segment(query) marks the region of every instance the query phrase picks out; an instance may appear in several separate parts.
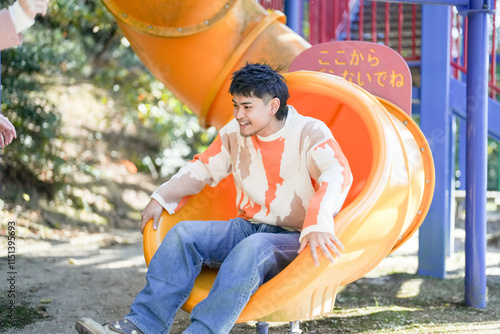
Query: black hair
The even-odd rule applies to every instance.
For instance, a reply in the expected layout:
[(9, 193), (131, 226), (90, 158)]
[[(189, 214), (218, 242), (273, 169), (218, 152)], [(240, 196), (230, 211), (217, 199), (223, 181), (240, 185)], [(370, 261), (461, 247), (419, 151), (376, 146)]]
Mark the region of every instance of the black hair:
[(247, 97), (255, 97), (263, 99), (266, 103), (273, 98), (278, 98), (280, 101), (280, 106), (278, 110), (275, 114), (278, 120), (284, 119), (287, 115), (288, 110), (287, 105), (287, 101), (289, 97), (289, 92), (284, 77), (275, 70), (266, 64), (252, 64), (248, 63), (239, 70), (233, 73), (233, 75), (229, 90), (230, 95), (241, 95)]

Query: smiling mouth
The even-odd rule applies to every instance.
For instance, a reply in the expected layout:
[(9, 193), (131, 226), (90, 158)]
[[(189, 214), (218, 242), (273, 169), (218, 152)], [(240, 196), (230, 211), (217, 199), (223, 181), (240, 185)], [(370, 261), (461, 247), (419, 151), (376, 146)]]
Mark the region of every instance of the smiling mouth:
[(249, 124), (251, 123), (249, 122), (239, 122), (240, 126), (250, 125)]

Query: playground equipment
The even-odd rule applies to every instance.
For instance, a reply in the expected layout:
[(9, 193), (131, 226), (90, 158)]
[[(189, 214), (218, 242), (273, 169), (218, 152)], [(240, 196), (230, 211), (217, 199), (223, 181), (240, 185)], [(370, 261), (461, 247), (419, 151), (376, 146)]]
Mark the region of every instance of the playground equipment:
[[(303, 252), (283, 271), (258, 289), (238, 320), (287, 321), (310, 318), (333, 310), (337, 288), (360, 278), (373, 268), (392, 251), (406, 241), (421, 224), (429, 208), (434, 188), (434, 166), (429, 146), (416, 124), (401, 108), (339, 77), (311, 71), (284, 73), (292, 96), (288, 102), (303, 114), (320, 119), (330, 127), (350, 163), (354, 178), (354, 182), (343, 208), (336, 218), (336, 234), (345, 246), (342, 258), (333, 265), (323, 259), (319, 267), (315, 266), (308, 252)], [(310, 46), (281, 22), (282, 15), (276, 12), (268, 13), (252, 0), (211, 1), (210, 5), (200, 1), (146, 1), (139, 4), (133, 1), (118, 2), (102, 0), (113, 14), (138, 56), (159, 80), (198, 115), (202, 124), (222, 127), (232, 116), (231, 99), (227, 92), (230, 75), (247, 62), (266, 62), (272, 65), (282, 65), (285, 72), (295, 57)], [(230, 176), (213, 188), (206, 188), (194, 197), (175, 215), (163, 214), (156, 232), (149, 223), (144, 234), (144, 251), (147, 264), (170, 227), (181, 220), (212, 219), (227, 219), (235, 216), (236, 212), (229, 203), (235, 203), (235, 190)], [(216, 274), (215, 269), (202, 271), (188, 300), (182, 308), (188, 312), (207, 295)]]

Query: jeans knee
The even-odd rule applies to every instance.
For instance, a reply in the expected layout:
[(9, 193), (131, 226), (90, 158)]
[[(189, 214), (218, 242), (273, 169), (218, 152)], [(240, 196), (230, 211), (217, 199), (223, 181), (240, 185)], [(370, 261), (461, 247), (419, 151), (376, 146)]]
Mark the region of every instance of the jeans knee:
[(241, 241), (231, 254), (234, 255), (233, 260), (240, 264), (245, 263), (250, 267), (253, 266), (269, 270), (274, 267), (278, 271), (282, 270), (287, 265), (296, 257), (299, 246), (298, 240), (293, 242), (289, 241), (278, 241), (275, 235), (269, 234), (255, 234)]
[(190, 236), (189, 235), (189, 226), (182, 221), (172, 227), (165, 236), (161, 244), (159, 249), (164, 249), (169, 248), (182, 249), (189, 241)]
[(267, 240), (264, 235), (255, 234), (246, 238), (239, 243), (235, 248), (232, 253), (237, 256), (242, 263), (247, 263), (258, 262), (259, 259), (266, 258), (270, 256), (274, 253), (274, 245)]

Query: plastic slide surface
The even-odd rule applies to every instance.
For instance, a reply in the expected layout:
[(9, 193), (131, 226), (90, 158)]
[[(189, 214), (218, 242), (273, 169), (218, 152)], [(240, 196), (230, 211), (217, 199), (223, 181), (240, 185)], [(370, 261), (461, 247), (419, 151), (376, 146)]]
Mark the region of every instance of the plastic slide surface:
[[(349, 161), (354, 177), (354, 182), (343, 208), (335, 219), (335, 230), (345, 247), (342, 258), (333, 265), (323, 258), (319, 267), (315, 266), (308, 250), (304, 251), (286, 268), (274, 278), (262, 285), (253, 296), (238, 320), (290, 321), (309, 318), (332, 311), (338, 287), (362, 277), (411, 236), (420, 225), (430, 205), (434, 187), (434, 171), (431, 153), (424, 136), (408, 115), (390, 102), (376, 97), (359, 87), (339, 77), (311, 71), (298, 71), (285, 74), (291, 95), (290, 102), (300, 113), (320, 119), (329, 126)], [(253, 0), (220, 0), (124, 1), (102, 0), (115, 16), (123, 32), (142, 61), (159, 80), (198, 115), (202, 124), (221, 127), (230, 119), (232, 112), (231, 98), (227, 93), (231, 73), (248, 62), (266, 61), (270, 65), (283, 65), (286, 70), (296, 56), (310, 45), (283, 25), (283, 14), (266, 12)], [(164, 236), (173, 225), (182, 220), (227, 219), (236, 216), (235, 191), (232, 178), (228, 177), (213, 188), (208, 187), (192, 198), (177, 214), (170, 216), (164, 211), (158, 230), (153, 232), (151, 224), (147, 224), (144, 236), (144, 255), (148, 264)], [(190, 312), (195, 305), (207, 296), (216, 274), (217, 270), (203, 270), (197, 280), (190, 296), (183, 309)]]

